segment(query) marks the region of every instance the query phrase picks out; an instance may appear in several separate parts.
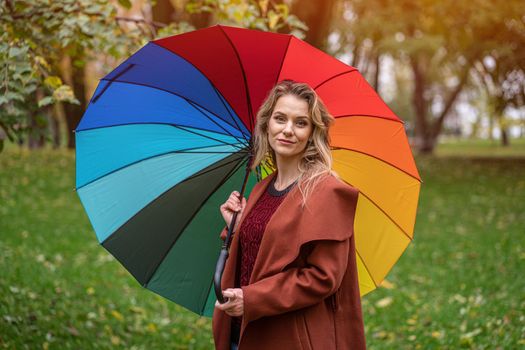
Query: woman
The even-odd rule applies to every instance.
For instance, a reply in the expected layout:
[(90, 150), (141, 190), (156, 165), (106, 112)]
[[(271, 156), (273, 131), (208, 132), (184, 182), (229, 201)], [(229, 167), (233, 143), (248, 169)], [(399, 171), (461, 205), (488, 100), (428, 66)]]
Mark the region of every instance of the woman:
[(233, 192), (220, 209), (228, 227), (234, 211), (240, 211), (241, 219), (234, 228), (234, 236), (222, 280), (223, 294), (229, 300), (222, 305), (217, 302), (213, 318), (213, 331), (216, 348), (220, 350), (234, 349), (249, 350), (265, 349), (278, 350), (308, 349), (313, 350), (338, 349), (365, 349), (365, 342), (356, 265), (353, 222), (359, 191), (338, 180), (331, 170), (332, 161), (329, 144), (328, 129), (333, 120), (316, 94), (307, 84), (284, 81), (274, 87), (258, 112), (254, 143), (255, 152), (252, 168), (264, 163), (268, 156), (276, 171), (255, 186), (248, 200), (239, 200), (239, 192)]

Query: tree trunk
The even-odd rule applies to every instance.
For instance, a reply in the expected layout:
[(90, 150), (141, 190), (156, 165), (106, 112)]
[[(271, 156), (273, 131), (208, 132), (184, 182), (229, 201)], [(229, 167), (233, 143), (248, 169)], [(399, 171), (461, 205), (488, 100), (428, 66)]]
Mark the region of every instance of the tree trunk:
[(420, 154), (426, 154), (428, 155), (433, 154), (435, 147), (437, 143), (437, 137), (427, 137), (422, 140), (422, 142), (419, 147), (418, 150)]
[(494, 140), (493, 139), (494, 120), (494, 115), (490, 115), (489, 113), (488, 135), (490, 141)]
[(56, 114), (56, 108), (55, 108), (48, 114), (49, 118), (50, 130), (52, 142), (53, 149), (56, 149), (60, 147), (60, 126), (59, 122), (58, 117)]
[(510, 146), (510, 143), (508, 135), (508, 131), (506, 127), (500, 127), (501, 133), (501, 144), (503, 147), (507, 147)]
[(191, 14), (189, 17), (189, 23), (193, 25), (195, 29), (199, 29), (209, 27), (211, 24), (212, 18), (212, 14), (209, 12), (201, 12), (203, 13), (199, 13)]
[(42, 148), (44, 144), (44, 130), (47, 126), (47, 121), (42, 116), (43, 111), (36, 107), (38, 103), (44, 96), (43, 92), (39, 87), (32, 96), (34, 101), (32, 102), (34, 107), (31, 108), (30, 115), (30, 125), (28, 139), (28, 145), (29, 149), (35, 149)]
[(307, 25), (309, 29), (306, 34), (305, 41), (322, 50), (325, 50), (327, 46), (327, 40), (331, 27), (331, 19), (337, 0), (296, 0), (291, 7), (291, 12)]
[(174, 20), (175, 13), (175, 9), (172, 4), (170, 0), (157, 0), (152, 8), (152, 13), (153, 21), (168, 24)]
[(373, 80), (373, 86), (377, 93), (378, 92), (379, 94), (379, 88), (380, 88), (379, 84), (380, 68), (380, 57), (379, 53), (376, 52), (375, 56), (374, 57), (374, 62), (375, 68)]
[(426, 119), (427, 109), (427, 103), (424, 97), (425, 83), (425, 79), (424, 74), (420, 68), (418, 58), (412, 58), (411, 63), (414, 79), (414, 89), (412, 99), (415, 115), (415, 126), (414, 130), (415, 142), (415, 148), (424, 153), (431, 152), (433, 148), (427, 141), (428, 127)]
[[(75, 149), (75, 140), (74, 131), (81, 119), (87, 105), (86, 97), (85, 74), (84, 68), (77, 67), (73, 64), (69, 64), (69, 68), (70, 75), (65, 80), (72, 88), (75, 96), (81, 104), (74, 104), (64, 103), (64, 110), (66, 117), (66, 121), (68, 133), (68, 140), (67, 147), (71, 149)], [(71, 57), (69, 62), (74, 62), (76, 58)]]

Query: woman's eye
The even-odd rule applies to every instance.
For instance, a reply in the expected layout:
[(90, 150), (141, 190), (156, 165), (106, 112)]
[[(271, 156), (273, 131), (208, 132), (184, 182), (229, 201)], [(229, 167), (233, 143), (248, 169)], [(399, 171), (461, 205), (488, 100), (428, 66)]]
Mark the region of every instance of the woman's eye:
[(298, 126), (303, 127), (307, 125), (308, 124), (304, 121), (298, 121), (297, 124)]

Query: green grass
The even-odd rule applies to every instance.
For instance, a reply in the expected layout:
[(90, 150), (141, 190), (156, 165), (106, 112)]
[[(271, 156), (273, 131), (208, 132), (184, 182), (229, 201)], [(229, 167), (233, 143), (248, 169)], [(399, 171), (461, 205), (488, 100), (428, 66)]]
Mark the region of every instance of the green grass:
[[(369, 349), (515, 349), (525, 347), (525, 284), (523, 273), (525, 261), (525, 158), (466, 158), (441, 156), (416, 159), (423, 179), (414, 240), (388, 277), (388, 288), (381, 288), (362, 299)], [(212, 349), (211, 320), (197, 316), (142, 288), (97, 242), (93, 231), (74, 191), (74, 155), (67, 151), (48, 151), (28, 152), (9, 147), (0, 156), (0, 348), (21, 349), (48, 348), (52, 349), (123, 348), (148, 349)], [(455, 154), (465, 156), (457, 148)]]
[(492, 157), (521, 158), (525, 157), (525, 138), (510, 139), (510, 146), (506, 147), (502, 146), (500, 140), (476, 139), (450, 139), (439, 144), (436, 148), (435, 155), (439, 157), (474, 157), (481, 158)]

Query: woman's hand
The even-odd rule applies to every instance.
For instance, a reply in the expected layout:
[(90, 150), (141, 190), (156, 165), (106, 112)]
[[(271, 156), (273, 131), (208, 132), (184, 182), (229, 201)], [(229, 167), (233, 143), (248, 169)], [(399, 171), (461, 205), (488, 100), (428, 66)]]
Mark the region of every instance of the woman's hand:
[(243, 293), (242, 289), (236, 288), (230, 289), (230, 288), (223, 291), (223, 296), (229, 300), (223, 304), (220, 304), (217, 300), (215, 306), (215, 307), (223, 311), (230, 316), (235, 317), (239, 316), (243, 316), (244, 312), (244, 308)]
[(229, 228), (234, 212), (239, 212), (238, 217), (235, 224), (234, 233), (236, 230), (240, 217), (242, 217), (243, 212), (246, 205), (246, 199), (242, 197), (242, 204), (239, 198), (240, 196), (239, 192), (233, 191), (226, 202), (220, 206), (220, 211), (227, 225)]

